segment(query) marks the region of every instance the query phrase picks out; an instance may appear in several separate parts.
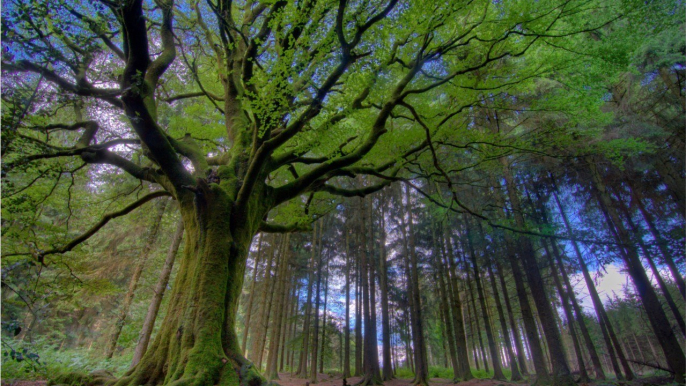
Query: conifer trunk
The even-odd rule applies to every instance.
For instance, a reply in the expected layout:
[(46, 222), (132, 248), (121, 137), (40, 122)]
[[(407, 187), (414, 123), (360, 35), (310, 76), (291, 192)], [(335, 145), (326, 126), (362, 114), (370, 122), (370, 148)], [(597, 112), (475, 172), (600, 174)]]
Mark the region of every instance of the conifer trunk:
[[(606, 323), (607, 318), (604, 307), (598, 295), (597, 290), (589, 272), (578, 243), (574, 240), (571, 225), (557, 194), (557, 188), (553, 179), (554, 190), (553, 194), (568, 234), (572, 240), (572, 245), (576, 254), (578, 263), (581, 268), (587, 288), (591, 297), (600, 326), (602, 335), (609, 353), (611, 364), (615, 373), (619, 379), (624, 379), (617, 363), (617, 358), (615, 354), (610, 336), (612, 330), (612, 326)], [(598, 372), (598, 366), (595, 364), (597, 377), (599, 377)], [(577, 318), (579, 318), (580, 309), (577, 312)], [(590, 335), (586, 343), (590, 342)]]
[(137, 288), (144, 268), (149, 257), (151, 251), (157, 239), (158, 233), (165, 210), (169, 200), (165, 199), (157, 202), (157, 210), (152, 221), (153, 221), (148, 233), (145, 244), (130, 280), (128, 289), (113, 328), (112, 333), (106, 345), (105, 357), (108, 359), (112, 358), (117, 345), (117, 342), (128, 317), (129, 310), (135, 296), (135, 292)]
[(290, 234), (287, 234), (284, 238), (279, 259), (277, 273), (275, 278), (276, 282), (275, 291), (276, 298), (275, 311), (272, 321), (273, 328), (269, 344), (269, 352), (267, 360), (266, 377), (270, 380), (279, 379), (277, 366), (278, 362), (279, 344), (280, 346), (284, 315), (288, 292), (286, 285), (289, 261), (291, 255), (290, 250)]
[(408, 296), (411, 300), (410, 307), (410, 323), (412, 327), (412, 332), (414, 347), (414, 357), (415, 377), (412, 383), (414, 385), (428, 385), (428, 361), (425, 341), (424, 339), (422, 325), (422, 311), (419, 288), (418, 262), (414, 239), (414, 223), (412, 211), (411, 197), (409, 188), (408, 187), (405, 195), (407, 202), (405, 208), (408, 218), (408, 227), (406, 228), (403, 220), (401, 223), (402, 227), (407, 230), (406, 240), (407, 244), (406, 250), (409, 255), (409, 260), (406, 256), (406, 262), (408, 278)]
[(665, 262), (669, 269), (682, 297), (686, 300), (686, 284), (676, 265), (672, 256), (666, 245), (666, 243), (657, 229), (652, 215), (647, 211), (642, 201), (642, 197), (632, 185), (631, 190), (635, 203), (642, 215), (646, 224), (647, 224), (651, 234)]
[(493, 379), (500, 380), (506, 380), (502, 370), (499, 353), (493, 332), (491, 326), (490, 320), (485, 301), (485, 295), (479, 272), (478, 261), (474, 248), (469, 225), (469, 221), (465, 218), (465, 226), (470, 254), (472, 258), (472, 266), (477, 293), (483, 316), (486, 333), (494, 371)]
[(326, 344), (326, 329), (327, 307), (329, 286), (329, 282), (328, 261), (327, 262), (325, 274), (326, 276), (325, 282), (324, 297), (324, 308), (322, 326), (322, 340), (320, 354), (320, 365), (319, 372), (322, 373), (324, 372), (324, 356)]
[(578, 337), (573, 324), (574, 317), (569, 302), (569, 297), (562, 285), (558, 272), (552, 257), (551, 252), (547, 244), (547, 239), (540, 240), (543, 244), (550, 269), (551, 276), (553, 277), (554, 283), (560, 296), (563, 309), (569, 327), (569, 331), (571, 335), (573, 346), (577, 361), (580, 374), (580, 378), (576, 381), (580, 383), (588, 383), (590, 380), (585, 364)]
[(498, 313), (501, 328), (510, 364), (511, 373), (511, 377), (510, 381), (513, 382), (521, 381), (523, 379), (517, 364), (517, 359), (514, 353), (503, 310), (492, 267), (492, 264), (487, 264), (487, 269), (494, 298), (495, 298), (496, 309)]
[(619, 249), (624, 259), (631, 277), (635, 285), (652, 327), (665, 356), (669, 367), (674, 373), (676, 383), (683, 383), (686, 366), (683, 360), (684, 353), (679, 344), (656, 294), (649, 280), (641, 263), (635, 248), (631, 242), (629, 235), (614, 207), (600, 174), (593, 160), (589, 160), (589, 165), (602, 210), (609, 228), (615, 230), (615, 234), (618, 240), (622, 245)]
[(134, 354), (131, 367), (135, 366), (140, 360), (147, 349), (154, 326), (164, 294), (166, 290), (179, 247), (182, 240), (184, 231), (183, 222), (181, 218), (178, 223), (159, 278), (154, 290), (153, 297), (150, 304), (140, 333), (139, 338)]
[(302, 377), (308, 377), (308, 358), (310, 331), (310, 322), (312, 310), (312, 296), (314, 280), (314, 272), (316, 251), (317, 229), (317, 222), (314, 223), (311, 247), (311, 254), (309, 266), (308, 285), (305, 310), (304, 322), (302, 336), (303, 336), (302, 345), (300, 353), (299, 368), (296, 374)]
[(468, 346), (465, 332), (465, 328), (463, 312), (463, 305), (460, 296), (457, 271), (457, 264), (454, 258), (453, 244), (451, 240), (451, 236), (448, 231), (448, 227), (444, 227), (444, 236), (446, 244), (447, 253), (445, 257), (448, 262), (448, 267), (447, 278), (450, 285), (448, 293), (451, 303), (451, 308), (453, 320), (455, 343), (459, 371), (454, 374), (455, 378), (454, 380), (459, 379), (466, 381), (473, 378), (469, 361)]
[(433, 260), (437, 278), (439, 293), (441, 315), (443, 317), (445, 340), (447, 340), (447, 344), (450, 355), (450, 365), (452, 366), (455, 380), (461, 371), (457, 358), (457, 353), (455, 344), (453, 324), (450, 315), (448, 301), (448, 291), (445, 279), (445, 275), (446, 267), (444, 263), (444, 258), (446, 254), (444, 249), (445, 245), (437, 240), (435, 227), (432, 227), (433, 244), (436, 251)]
[(310, 352), (311, 354), (310, 383), (314, 384), (317, 383), (318, 357), (319, 324), (320, 291), (321, 287), (323, 256), (321, 249), (322, 233), (322, 224), (320, 224), (320, 229), (318, 242), (319, 246), (316, 253), (319, 257), (317, 267), (318, 267), (317, 276), (316, 290), (314, 294), (315, 296), (315, 305), (313, 309), (314, 315), (313, 328), (312, 343)]
[[(568, 366), (561, 340), (561, 336), (554, 319), (554, 313), (545, 291), (545, 287), (530, 238), (519, 234), (519, 248), (524, 265), (526, 275), (542, 326), (549, 352), (552, 369), (552, 384), (556, 386), (573, 385), (574, 381)], [(506, 160), (502, 158), (503, 172), (507, 188), (509, 200), (512, 206), (513, 212), (517, 226), (521, 229), (527, 229), (522, 213), (522, 206), (520, 202), (519, 193)]]
[(344, 348), (343, 378), (347, 378), (351, 376), (350, 365), (350, 273), (351, 257), (349, 253), (349, 238), (348, 223), (346, 220), (345, 229), (345, 250), (346, 260), (345, 293), (346, 300), (345, 301), (345, 325)]
[(682, 334), (682, 335), (686, 335), (686, 326), (680, 311), (671, 295), (671, 294), (660, 272), (653, 259), (652, 255), (644, 243), (642, 239), (639, 231), (626, 207), (622, 204), (618, 203), (620, 209), (623, 213), (629, 227), (636, 237), (636, 241), (643, 252), (644, 256), (648, 263), (655, 278), (668, 306), (672, 312), (673, 315)]
[(246, 307), (246, 311), (245, 326), (241, 347), (244, 353), (245, 352), (250, 329), (251, 325), (251, 320), (253, 312), (253, 306), (256, 282), (258, 270), (262, 252), (262, 245), (263, 233), (260, 233), (258, 240), (258, 248), (257, 255), (255, 259), (252, 281), (250, 286), (248, 303)]
[(525, 352), (522, 343), (522, 338), (520, 337), (519, 330), (514, 318), (514, 314), (510, 300), (509, 292), (507, 289), (503, 268), (501, 267), (500, 263), (496, 262), (496, 268), (499, 274), (498, 273), (499, 280), (503, 295), (509, 320), (511, 330), (513, 334), (513, 338), (517, 352), (517, 359), (519, 366), (520, 373), (523, 375), (528, 375), (528, 373)]
[(391, 358), (390, 323), (388, 297), (387, 261), (386, 246), (385, 215), (383, 203), (380, 207), (380, 218), (381, 224), (380, 231), (380, 250), (379, 273), (379, 283), (381, 295), (382, 329), (383, 370), (382, 375), (382, 380), (387, 381), (394, 378)]

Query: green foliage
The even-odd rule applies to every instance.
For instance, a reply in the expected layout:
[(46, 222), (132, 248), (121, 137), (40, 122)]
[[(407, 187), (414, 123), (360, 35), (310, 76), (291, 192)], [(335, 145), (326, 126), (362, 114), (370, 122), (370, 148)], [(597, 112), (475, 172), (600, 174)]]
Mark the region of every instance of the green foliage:
[[(131, 361), (131, 354), (116, 356), (112, 360), (103, 359), (100, 352), (81, 348), (77, 349), (60, 349), (58, 344), (50, 343), (45, 339), (37, 339), (33, 343), (19, 342), (3, 337), (2, 373), (3, 379), (46, 379), (57, 374), (79, 373), (86, 374), (99, 370), (104, 370), (116, 375), (121, 375), (129, 368)], [(12, 358), (9, 347), (13, 347), (17, 354), (22, 354), (25, 359), (19, 361), (16, 356)]]

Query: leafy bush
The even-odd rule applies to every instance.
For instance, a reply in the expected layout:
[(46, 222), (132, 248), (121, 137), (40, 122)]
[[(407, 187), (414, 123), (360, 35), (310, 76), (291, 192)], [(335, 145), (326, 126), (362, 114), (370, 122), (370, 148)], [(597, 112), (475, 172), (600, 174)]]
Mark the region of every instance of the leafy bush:
[(443, 367), (430, 367), (429, 370), (429, 378), (435, 378), (452, 379), (454, 378), (454, 374), (452, 369)]
[(122, 375), (131, 364), (132, 354), (118, 356), (109, 360), (97, 356), (85, 349), (79, 349), (59, 350), (57, 344), (49, 344), (37, 339), (33, 343), (16, 341), (2, 337), (2, 375), (3, 379), (26, 379), (30, 380), (41, 379), (46, 379), (57, 374), (72, 372), (90, 373), (96, 370), (106, 370), (115, 375)]
[(397, 378), (406, 379), (410, 379), (414, 378), (414, 374), (411, 370), (410, 368), (402, 367), (397, 369), (396, 370), (396, 376)]

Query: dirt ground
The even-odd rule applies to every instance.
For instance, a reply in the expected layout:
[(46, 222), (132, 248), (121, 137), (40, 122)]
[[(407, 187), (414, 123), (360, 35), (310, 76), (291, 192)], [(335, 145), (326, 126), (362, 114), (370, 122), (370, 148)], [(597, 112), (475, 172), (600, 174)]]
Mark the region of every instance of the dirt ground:
[[(278, 383), (282, 386), (305, 386), (308, 381), (309, 380), (295, 377), (291, 377), (289, 373), (279, 373), (280, 379), (276, 381)], [(510, 385), (515, 385), (515, 383), (497, 381), (488, 379), (474, 379), (469, 381), (460, 383), (459, 386), (487, 386)], [(338, 376), (329, 377), (327, 374), (319, 374), (317, 386), (342, 386), (343, 384), (342, 379)], [(410, 386), (411, 380), (407, 379), (395, 379), (384, 383), (385, 386)], [(452, 381), (447, 379), (432, 378), (429, 384), (442, 385), (453, 385)], [(346, 380), (348, 385), (352, 386), (362, 379), (359, 377), (351, 377)]]
[[(670, 383), (669, 377), (647, 377), (645, 378), (640, 378), (630, 383), (622, 384), (628, 386), (648, 386), (665, 385)], [(460, 382), (458, 386), (506, 386), (523, 385), (515, 383), (498, 381), (490, 379), (475, 379), (465, 382)], [(280, 379), (275, 382), (282, 386), (307, 386), (309, 379), (290, 377), (290, 373), (279, 373)], [(317, 386), (342, 386), (344, 381), (338, 376), (329, 376), (325, 374), (319, 374)], [(1, 386), (46, 386), (47, 381), (6, 380), (1, 380)], [(411, 380), (407, 379), (395, 379), (384, 383), (385, 386), (410, 386)], [(451, 380), (438, 378), (433, 378), (429, 381), (431, 385), (452, 385)], [(348, 385), (353, 386), (362, 379), (359, 377), (351, 377), (346, 380)], [(604, 386), (609, 383), (600, 384), (595, 382), (588, 384), (578, 384), (581, 386)]]

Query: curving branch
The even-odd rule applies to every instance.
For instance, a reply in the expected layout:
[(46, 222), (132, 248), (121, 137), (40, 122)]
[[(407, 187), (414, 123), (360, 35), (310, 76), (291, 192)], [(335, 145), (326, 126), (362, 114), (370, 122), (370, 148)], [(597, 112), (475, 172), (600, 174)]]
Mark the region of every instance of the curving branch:
[(123, 107), (122, 101), (117, 97), (123, 92), (119, 89), (102, 89), (96, 88), (84, 81), (74, 84), (69, 81), (48, 68), (38, 65), (27, 60), (20, 60), (16, 62), (2, 62), (2, 69), (11, 72), (30, 72), (42, 75), (43, 77), (63, 90), (69, 92), (82, 96), (87, 96), (97, 98), (106, 101), (119, 108)]
[(70, 251), (80, 244), (84, 242), (94, 235), (112, 219), (126, 215), (135, 209), (156, 198), (172, 195), (168, 192), (164, 191), (158, 191), (149, 194), (141, 198), (118, 211), (106, 214), (102, 219), (88, 230), (65, 245), (61, 247), (38, 253), (35, 258), (43, 265), (46, 256), (54, 254), (62, 254)]

